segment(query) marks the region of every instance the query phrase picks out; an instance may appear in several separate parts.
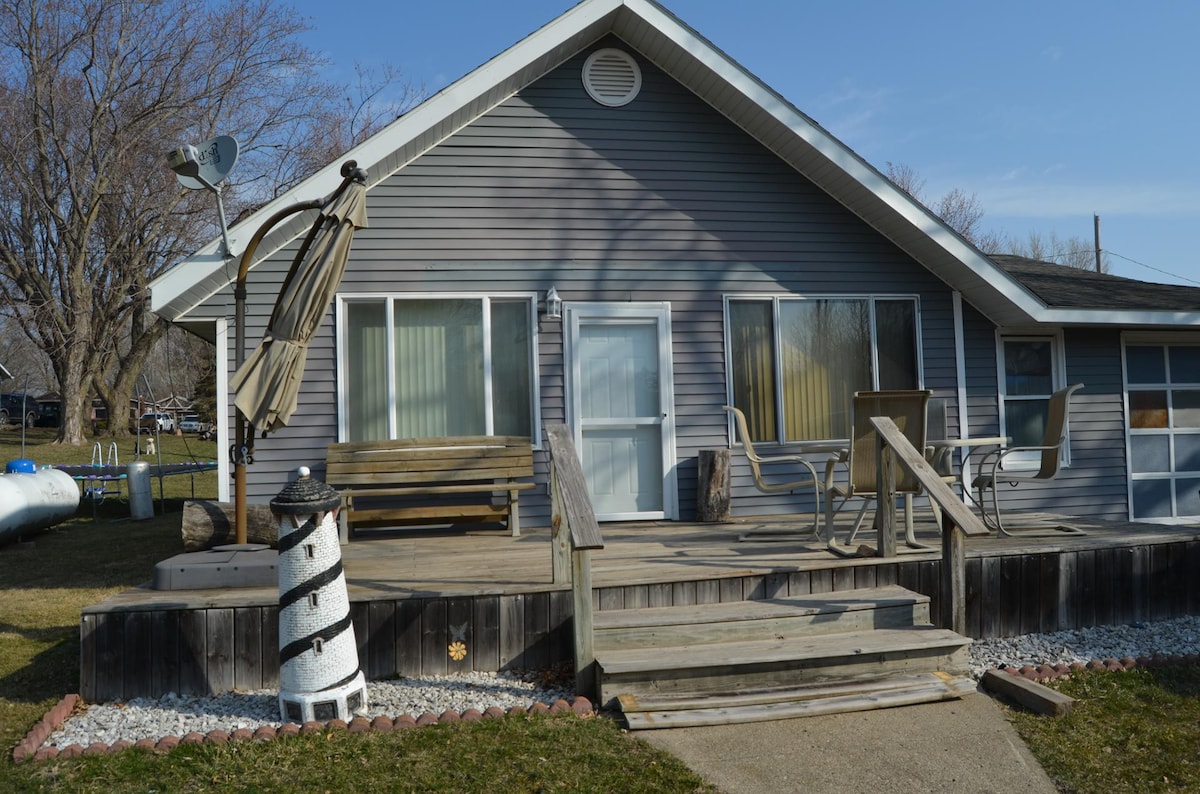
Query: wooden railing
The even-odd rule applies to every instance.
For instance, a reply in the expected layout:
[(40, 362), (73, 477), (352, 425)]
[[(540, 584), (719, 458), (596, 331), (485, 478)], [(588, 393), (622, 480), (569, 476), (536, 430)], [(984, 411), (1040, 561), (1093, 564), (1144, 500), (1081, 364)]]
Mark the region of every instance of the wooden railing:
[(593, 633), (590, 551), (603, 548), (603, 542), (587, 490), (579, 457), (573, 443), (571, 431), (564, 424), (546, 425), (550, 463), (550, 492), (552, 503), (552, 548), (553, 580), (556, 584), (571, 581), (573, 596), (573, 623), (575, 658), (576, 692), (591, 697), (596, 695), (595, 664)]
[(895, 556), (896, 465), (902, 466), (919, 480), (927, 496), (941, 508), (942, 564), (942, 625), (962, 634), (967, 634), (966, 603), (965, 543), (966, 536), (986, 536), (990, 534), (982, 522), (929, 464), (922, 453), (914, 448), (890, 417), (872, 417), (871, 421), (879, 433), (878, 508), (879, 553), (883, 556)]

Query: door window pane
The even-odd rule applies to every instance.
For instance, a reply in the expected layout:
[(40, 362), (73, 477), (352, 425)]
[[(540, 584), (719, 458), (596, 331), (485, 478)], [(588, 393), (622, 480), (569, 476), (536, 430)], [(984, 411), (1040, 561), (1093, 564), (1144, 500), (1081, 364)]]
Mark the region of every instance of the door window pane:
[(1169, 350), (1170, 376), (1170, 382), (1177, 384), (1200, 382), (1200, 346), (1172, 346)]
[(1172, 427), (1177, 428), (1200, 428), (1200, 391), (1188, 390), (1175, 390), (1172, 395)]
[(1129, 384), (1159, 384), (1167, 381), (1164, 351), (1163, 347), (1129, 346), (1125, 349)]
[(1167, 480), (1147, 480), (1132, 482), (1133, 508), (1134, 519), (1170, 517), (1172, 513), (1171, 494), (1171, 482)]
[(1152, 435), (1137, 435), (1131, 437), (1131, 470), (1135, 473), (1167, 472), (1171, 471), (1170, 462), (1170, 441), (1168, 436), (1160, 434)]
[(1164, 428), (1168, 427), (1167, 395), (1166, 391), (1158, 390), (1154, 391), (1129, 391), (1130, 419), (1130, 427), (1136, 429), (1145, 429)]
[(1174, 434), (1175, 456), (1174, 472), (1200, 472), (1200, 435), (1194, 434)]

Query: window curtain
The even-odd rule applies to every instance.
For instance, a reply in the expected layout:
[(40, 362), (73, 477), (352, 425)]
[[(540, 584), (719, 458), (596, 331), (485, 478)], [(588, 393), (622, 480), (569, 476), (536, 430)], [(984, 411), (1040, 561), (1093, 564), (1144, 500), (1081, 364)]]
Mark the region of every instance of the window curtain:
[(398, 406), (397, 437), (429, 437), (486, 434), (484, 404), (484, 352), (482, 303), (478, 300), (404, 300), (395, 302), (394, 332), (395, 350), (395, 388)]
[(851, 432), (852, 400), (854, 391), (871, 388), (871, 359), (868, 303), (857, 300), (797, 300), (780, 303), (783, 389), (786, 436), (787, 441), (848, 438)]
[(348, 437), (350, 441), (382, 440), (388, 438), (388, 388), (386, 368), (380, 365), (386, 360), (386, 304), (382, 301), (367, 303), (346, 303), (346, 400), (348, 424)]
[(775, 401), (774, 346), (771, 302), (765, 301), (731, 301), (729, 306), (732, 368), (733, 402), (745, 414), (752, 441), (777, 441), (778, 435), (775, 420)]

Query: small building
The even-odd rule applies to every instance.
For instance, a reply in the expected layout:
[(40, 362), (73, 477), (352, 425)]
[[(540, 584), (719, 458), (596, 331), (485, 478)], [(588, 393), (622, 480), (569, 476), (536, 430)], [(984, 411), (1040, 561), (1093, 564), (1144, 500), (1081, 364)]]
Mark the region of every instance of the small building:
[[(927, 388), (944, 402), (951, 436), (1029, 436), (1052, 391), (1083, 382), (1071, 412), (1069, 456), (1059, 478), (1005, 494), (1008, 506), (1119, 520), (1196, 521), (1200, 516), (1200, 290), (1100, 275), (977, 250), (853, 151), (666, 9), (650, 0), (586, 0), (418, 106), (345, 156), (369, 171), (368, 228), (359, 231), (337, 296), (310, 350), (298, 410), (290, 425), (259, 442), (247, 479), (250, 501), (267, 502), (299, 462), (321, 476), (326, 447), (332, 442), (390, 438), (492, 434), (529, 436), (534, 446), (538, 488), (522, 500), (522, 523), (534, 527), (549, 522), (542, 426), (563, 421), (573, 430), (600, 520), (688, 520), (695, 514), (698, 453), (737, 442), (723, 405), (742, 407), (758, 441), (785, 451), (798, 442), (847, 438), (851, 394), (866, 388)], [(231, 270), (214, 241), (152, 283), (153, 311), (217, 344), (218, 403), (232, 406), (226, 385), (234, 368)], [(305, 212), (275, 227), (263, 240), (248, 280), (247, 348), (261, 337), (275, 296), (312, 217)], [(338, 160), (230, 230), (234, 251), (280, 208), (329, 194), (339, 183)], [(802, 512), (806, 496), (757, 492), (744, 459), (734, 458), (734, 514), (765, 515)], [(563, 299), (561, 314), (546, 311), (551, 292)], [(229, 472), (218, 478), (228, 500)]]

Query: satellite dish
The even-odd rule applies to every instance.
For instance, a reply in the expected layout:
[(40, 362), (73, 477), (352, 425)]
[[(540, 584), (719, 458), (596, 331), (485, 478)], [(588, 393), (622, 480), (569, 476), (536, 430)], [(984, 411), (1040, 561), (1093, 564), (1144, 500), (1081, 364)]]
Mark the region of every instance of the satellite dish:
[(222, 135), (211, 139), (195, 147), (184, 147), (190, 150), (187, 157), (190, 162), (194, 158), (194, 167), (197, 172), (195, 176), (189, 176), (176, 171), (178, 181), (186, 188), (196, 190), (206, 188), (213, 189), (226, 179), (236, 163), (239, 149), (237, 141), (232, 136)]

